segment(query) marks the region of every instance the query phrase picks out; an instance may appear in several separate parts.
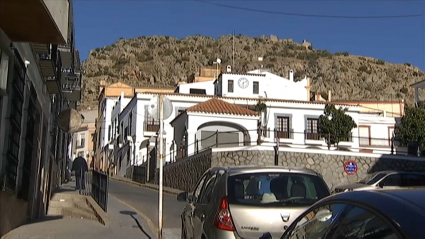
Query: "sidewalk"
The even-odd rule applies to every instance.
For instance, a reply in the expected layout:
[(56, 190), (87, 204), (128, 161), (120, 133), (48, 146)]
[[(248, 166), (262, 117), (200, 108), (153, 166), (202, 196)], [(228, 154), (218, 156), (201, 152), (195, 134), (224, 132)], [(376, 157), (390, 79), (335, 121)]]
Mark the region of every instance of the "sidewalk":
[(156, 238), (156, 226), (148, 224), (144, 218), (136, 212), (113, 197), (109, 195), (108, 202), (108, 210), (107, 214), (110, 221), (110, 227), (104, 226), (98, 222), (84, 219), (69, 218), (60, 216), (46, 216), (43, 220), (31, 222), (15, 229), (1, 238), (3, 239), (51, 239), (74, 239), (78, 238), (85, 239), (96, 238), (113, 239), (152, 238)]

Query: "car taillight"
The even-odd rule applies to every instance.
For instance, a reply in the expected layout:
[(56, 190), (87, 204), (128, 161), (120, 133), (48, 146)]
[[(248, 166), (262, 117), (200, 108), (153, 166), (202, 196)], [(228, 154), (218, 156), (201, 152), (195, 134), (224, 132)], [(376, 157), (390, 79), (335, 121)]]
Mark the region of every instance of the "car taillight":
[(218, 228), (223, 230), (234, 231), (235, 231), (235, 227), (234, 227), (232, 219), (228, 206), (228, 202), (227, 197), (223, 197), (221, 200), (220, 204), (216, 218), (214, 222), (214, 225)]

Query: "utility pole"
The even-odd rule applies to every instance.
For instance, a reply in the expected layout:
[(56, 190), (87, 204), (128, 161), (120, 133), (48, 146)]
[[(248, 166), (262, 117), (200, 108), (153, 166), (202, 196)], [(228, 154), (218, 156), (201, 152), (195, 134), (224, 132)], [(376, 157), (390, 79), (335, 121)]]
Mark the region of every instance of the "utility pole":
[(232, 39), (233, 43), (232, 50), (232, 69), (234, 69), (234, 61), (235, 47), (234, 35), (234, 31), (233, 30)]
[(159, 145), (160, 149), (159, 158), (160, 159), (159, 168), (159, 218), (158, 225), (159, 223), (158, 234), (158, 239), (162, 239), (163, 219), (163, 167), (163, 115), (164, 117), (163, 106), (164, 102), (163, 101), (163, 95), (159, 93), (159, 107), (160, 113), (159, 111), (160, 119), (159, 139), (160, 141)]

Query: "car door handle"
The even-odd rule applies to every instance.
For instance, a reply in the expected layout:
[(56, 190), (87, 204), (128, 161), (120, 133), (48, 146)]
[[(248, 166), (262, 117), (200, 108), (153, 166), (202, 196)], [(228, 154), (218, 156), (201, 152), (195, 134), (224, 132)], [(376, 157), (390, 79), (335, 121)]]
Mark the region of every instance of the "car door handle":
[(203, 221), (204, 221), (206, 216), (203, 214), (200, 215), (200, 220)]

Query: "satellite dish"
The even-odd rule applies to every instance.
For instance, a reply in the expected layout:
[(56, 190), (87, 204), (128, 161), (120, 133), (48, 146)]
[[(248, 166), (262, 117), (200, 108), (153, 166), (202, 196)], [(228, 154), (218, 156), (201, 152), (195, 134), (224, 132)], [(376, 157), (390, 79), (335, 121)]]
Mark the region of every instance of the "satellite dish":
[[(148, 112), (150, 116), (156, 120), (159, 120), (160, 118), (160, 114), (159, 109), (160, 105), (159, 98), (158, 96), (154, 96), (150, 101), (148, 107)], [(171, 101), (166, 97), (164, 95), (163, 100), (163, 118), (164, 120), (170, 117), (172, 112), (173, 108)]]

